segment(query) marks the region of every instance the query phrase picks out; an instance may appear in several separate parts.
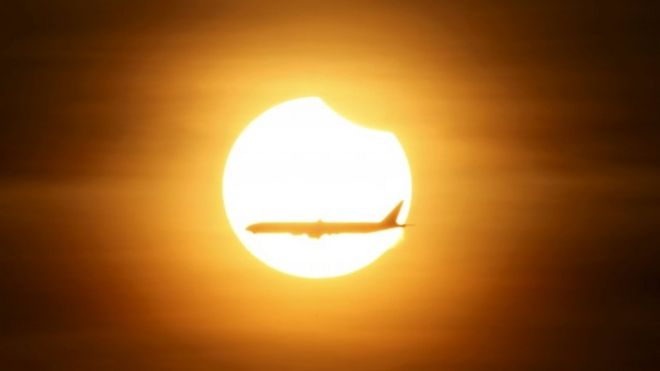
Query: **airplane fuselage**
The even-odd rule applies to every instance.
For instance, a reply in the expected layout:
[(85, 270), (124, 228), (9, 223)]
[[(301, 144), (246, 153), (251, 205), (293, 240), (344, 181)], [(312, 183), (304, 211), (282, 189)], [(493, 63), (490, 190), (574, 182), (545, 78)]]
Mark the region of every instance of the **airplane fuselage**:
[(403, 202), (402, 200), (381, 222), (324, 222), (319, 220), (318, 222), (263, 222), (250, 225), (245, 230), (255, 233), (283, 233), (297, 235), (305, 234), (313, 238), (320, 238), (322, 235), (355, 233), (368, 233), (381, 231), (396, 228), (405, 227), (406, 225), (397, 223), (397, 218)]
[(320, 222), (280, 222), (258, 223), (249, 226), (247, 230), (254, 233), (286, 233), (296, 235), (308, 234), (311, 237), (319, 237), (325, 234), (356, 233), (367, 233), (380, 231), (403, 226), (399, 225), (384, 225), (380, 223), (366, 223), (344, 222)]

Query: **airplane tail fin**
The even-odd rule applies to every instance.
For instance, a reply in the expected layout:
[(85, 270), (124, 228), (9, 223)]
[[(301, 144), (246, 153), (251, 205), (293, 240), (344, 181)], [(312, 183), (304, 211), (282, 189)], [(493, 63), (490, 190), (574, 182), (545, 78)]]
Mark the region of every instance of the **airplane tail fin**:
[(381, 222), (381, 224), (386, 225), (398, 225), (397, 223), (397, 219), (401, 209), (403, 202), (404, 201), (400, 201), (392, 210)]

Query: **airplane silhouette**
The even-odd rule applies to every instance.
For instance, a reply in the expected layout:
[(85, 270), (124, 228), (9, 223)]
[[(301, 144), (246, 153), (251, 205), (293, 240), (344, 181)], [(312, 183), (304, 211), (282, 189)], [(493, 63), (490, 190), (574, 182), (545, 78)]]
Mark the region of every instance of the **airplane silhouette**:
[(305, 234), (311, 238), (319, 238), (323, 235), (353, 233), (370, 233), (395, 228), (402, 228), (408, 226), (408, 224), (398, 224), (397, 220), (403, 201), (400, 201), (394, 208), (384, 219), (379, 222), (324, 222), (320, 220), (317, 222), (266, 222), (253, 224), (247, 227), (246, 230), (255, 233), (286, 233), (294, 235), (301, 235)]

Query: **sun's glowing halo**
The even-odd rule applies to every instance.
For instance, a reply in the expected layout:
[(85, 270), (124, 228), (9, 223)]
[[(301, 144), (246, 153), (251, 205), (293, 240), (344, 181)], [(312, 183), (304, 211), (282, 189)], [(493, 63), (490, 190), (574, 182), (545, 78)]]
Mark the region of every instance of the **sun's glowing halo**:
[(345, 234), (325, 235), (318, 239), (286, 234), (254, 234), (245, 230), (248, 225), (259, 222), (318, 221), (380, 221), (400, 200), (405, 202), (397, 221), (403, 224), (408, 214), (412, 190), (410, 169), (403, 149), (393, 134), (358, 126), (338, 115), (319, 98), (300, 98), (277, 105), (260, 115), (245, 128), (233, 146), (226, 162), (223, 180), (223, 196), (227, 215), (232, 228), (245, 247), (261, 261), (273, 268), (292, 275), (310, 278), (320, 278), (338, 276), (353, 272), (373, 262), (398, 241), (404, 232), (399, 228), (364, 234)]

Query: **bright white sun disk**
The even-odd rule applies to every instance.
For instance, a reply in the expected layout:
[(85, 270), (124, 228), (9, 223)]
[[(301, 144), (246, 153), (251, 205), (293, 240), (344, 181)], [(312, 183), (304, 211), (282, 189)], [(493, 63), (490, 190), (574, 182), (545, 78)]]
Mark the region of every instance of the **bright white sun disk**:
[(315, 221), (354, 221), (358, 222), (379, 221), (400, 201), (405, 201), (398, 220), (402, 224), (408, 215), (412, 189), (409, 165), (402, 147), (393, 134), (358, 126), (338, 115), (319, 98), (302, 98), (286, 102), (268, 110), (251, 122), (241, 134), (232, 148), (226, 163), (223, 182), (223, 195), (226, 212), (233, 230), (248, 250), (265, 264), (288, 274), (311, 278), (333, 277), (350, 273), (373, 262), (396, 243), (403, 233), (400, 228), (375, 233), (326, 235), (319, 239), (285, 234), (254, 234), (245, 230), (248, 225), (259, 222)]

